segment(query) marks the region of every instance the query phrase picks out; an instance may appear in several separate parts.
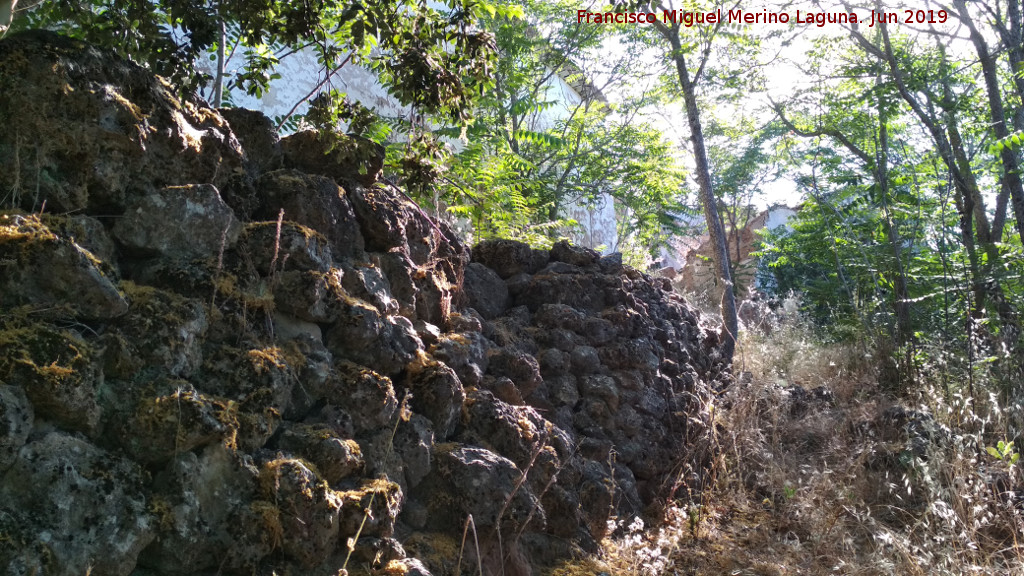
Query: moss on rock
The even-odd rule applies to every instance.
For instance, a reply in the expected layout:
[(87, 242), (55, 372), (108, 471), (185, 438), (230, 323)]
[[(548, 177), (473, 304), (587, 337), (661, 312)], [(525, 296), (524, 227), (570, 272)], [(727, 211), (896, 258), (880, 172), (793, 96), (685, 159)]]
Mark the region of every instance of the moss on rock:
[(0, 380), (22, 388), (39, 418), (46, 419), (69, 430), (93, 434), (97, 431), (100, 415), (96, 387), (100, 374), (94, 361), (95, 351), (81, 336), (69, 330), (58, 328), (50, 324), (13, 319), (0, 324)]

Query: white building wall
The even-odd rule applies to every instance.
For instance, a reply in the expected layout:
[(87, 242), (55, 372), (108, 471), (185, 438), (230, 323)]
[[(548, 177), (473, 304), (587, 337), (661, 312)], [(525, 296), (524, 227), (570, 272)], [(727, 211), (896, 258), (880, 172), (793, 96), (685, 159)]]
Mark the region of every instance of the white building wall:
[[(561, 208), (561, 217), (574, 219), (581, 227), (569, 236), (573, 243), (609, 253), (615, 251), (618, 245), (617, 225), (614, 197), (603, 193), (594, 202), (588, 203), (583, 200), (574, 201)], [(540, 112), (532, 120), (532, 130), (542, 130), (555, 127), (558, 122), (569, 118), (583, 101), (581, 95), (560, 76), (555, 75), (544, 84), (544, 98), (558, 103)]]
[[(310, 48), (291, 55), (282, 60), (277, 71), (282, 77), (271, 82), (269, 88), (260, 99), (241, 93), (232, 95), (230, 104), (234, 106), (260, 110), (270, 118), (287, 115), (298, 103), (303, 101), (324, 79), (325, 73), (318, 62), (316, 53)], [(334, 89), (347, 94), (351, 98), (387, 117), (397, 117), (407, 114), (409, 109), (392, 98), (378, 80), (376, 74), (358, 65), (347, 64), (317, 91)], [(295, 114), (303, 114), (308, 108), (308, 102), (302, 102), (295, 110)], [(241, 59), (236, 63), (230, 59), (225, 68), (230, 71), (234, 65), (242, 66)]]
[(797, 213), (795, 209), (784, 206), (774, 206), (769, 209), (767, 218), (764, 227), (769, 230), (773, 230), (783, 225), (787, 231), (792, 231), (792, 227), (788, 222)]

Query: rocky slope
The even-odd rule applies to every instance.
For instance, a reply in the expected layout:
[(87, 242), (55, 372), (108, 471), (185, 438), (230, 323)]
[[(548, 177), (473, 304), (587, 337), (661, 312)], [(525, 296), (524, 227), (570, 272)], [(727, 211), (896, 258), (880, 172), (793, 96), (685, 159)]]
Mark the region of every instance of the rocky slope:
[(488, 573), (523, 574), (580, 550), (591, 550), (606, 533), (608, 518), (650, 511), (706, 465), (707, 404), (718, 371), (716, 338), (666, 285), (607, 257), (563, 243), (546, 252), (512, 241), (488, 241), (468, 250), (448, 227), (430, 219), (398, 190), (379, 181), (381, 150), (366, 141), (301, 133), (280, 140), (262, 114), (241, 110), (219, 110), (178, 98), (172, 88), (143, 69), (73, 40), (35, 31), (0, 40), (0, 405), (0, 568), (4, 573), (65, 575), (324, 574), (378, 570), (392, 574), (454, 573), (466, 518), (471, 515), (479, 543), (467, 546), (463, 568), (480, 559)]

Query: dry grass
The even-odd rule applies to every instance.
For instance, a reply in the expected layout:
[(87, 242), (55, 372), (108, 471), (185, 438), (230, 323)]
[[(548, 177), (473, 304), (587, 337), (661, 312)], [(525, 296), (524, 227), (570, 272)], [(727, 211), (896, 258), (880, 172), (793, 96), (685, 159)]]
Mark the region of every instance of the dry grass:
[(875, 358), (858, 346), (820, 344), (794, 310), (768, 334), (746, 331), (736, 357), (737, 380), (718, 401), (719, 444), (722, 454), (713, 471), (714, 484), (699, 503), (676, 502), (661, 525), (644, 530), (641, 524), (618, 525), (615, 538), (604, 541), (602, 554), (583, 563), (569, 563), (553, 573), (559, 576), (582, 574), (635, 575), (901, 575), (1024, 574), (1024, 487), (1017, 466), (993, 457), (985, 450), (999, 439), (1003, 413), (992, 395), (977, 393), (986, 401), (975, 403), (953, 390), (947, 396), (938, 385), (964, 380), (925, 366), (923, 372), (938, 384), (924, 387), (912, 398), (889, 399), (879, 390)]

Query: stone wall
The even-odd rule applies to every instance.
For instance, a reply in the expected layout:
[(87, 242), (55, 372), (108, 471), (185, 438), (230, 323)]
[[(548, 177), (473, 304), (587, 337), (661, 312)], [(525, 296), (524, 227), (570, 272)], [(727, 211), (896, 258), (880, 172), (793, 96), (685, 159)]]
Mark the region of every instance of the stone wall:
[(172, 88), (143, 69), (84, 44), (40, 31), (0, 40), (0, 423), (0, 571), (9, 574), (99, 575), (286, 574), (452, 574), (466, 517), (472, 517), (480, 538), (462, 560), (465, 567), (479, 555), (487, 573), (527, 574), (579, 551), (592, 551), (607, 533), (609, 517), (651, 512), (709, 465), (711, 383), (721, 371), (716, 337), (666, 284), (622, 265), (619, 258), (562, 243), (545, 252), (514, 241), (490, 241), (469, 249), (443, 224), (432, 221), (399, 190), (375, 181), (382, 164), (378, 147), (349, 137), (301, 133), (279, 139), (263, 114), (236, 109), (218, 111), (176, 97)]

